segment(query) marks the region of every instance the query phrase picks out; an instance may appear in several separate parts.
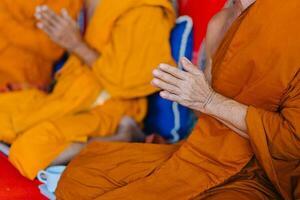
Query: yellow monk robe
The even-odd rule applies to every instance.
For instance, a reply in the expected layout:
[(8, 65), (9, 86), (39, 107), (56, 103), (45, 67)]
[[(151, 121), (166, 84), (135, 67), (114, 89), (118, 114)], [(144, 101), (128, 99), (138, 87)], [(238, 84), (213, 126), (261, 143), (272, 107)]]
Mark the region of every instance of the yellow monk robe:
[(9, 159), (19, 170), (25, 176), (31, 179), (35, 177), (38, 171), (46, 167), (63, 151), (73, 142), (86, 142), (88, 136), (107, 136), (115, 133), (121, 118), (126, 115), (133, 117), (137, 122), (141, 122), (146, 114), (147, 106), (146, 96), (156, 91), (150, 84), (152, 77), (151, 72), (161, 62), (173, 64), (169, 41), (169, 35), (175, 21), (175, 13), (171, 4), (168, 0), (114, 0), (101, 0), (87, 30), (86, 41), (93, 47), (100, 52), (101, 56), (95, 63), (92, 69), (82, 64), (80, 60), (72, 56), (57, 76), (57, 84), (52, 94), (45, 94), (37, 90), (30, 90), (0, 95), (0, 140), (12, 144)]
[(213, 87), (217, 92), (250, 106), (246, 119), (250, 138), (250, 142), (240, 136), (212, 117), (205, 115), (200, 116), (199, 122), (188, 139), (181, 146), (165, 145), (103, 143), (99, 142), (91, 144), (78, 155), (69, 165), (62, 177), (56, 193), (59, 200), (84, 199), (110, 200), (121, 199), (125, 200), (134, 199), (152, 200), (157, 199), (166, 200), (181, 199), (212, 200), (216, 199), (232, 200), (236, 199), (241, 200), (280, 199), (280, 195), (285, 199), (299, 199), (299, 164), (300, 152), (299, 148), (300, 126), (300, 57), (299, 16), (300, 2), (296, 0), (285, 1), (259, 0), (233, 24), (213, 59)]
[(10, 84), (30, 85), (38, 87), (45, 87), (51, 82), (52, 69), (54, 62), (58, 60), (63, 53), (63, 49), (53, 43), (50, 38), (36, 27), (37, 22), (34, 16), (37, 6), (46, 4), (57, 12), (58, 12), (65, 7), (74, 18), (79, 12), (82, 5), (82, 0), (37, 0), (33, 1), (15, 0), (0, 0), (0, 22), (1, 26), (0, 35), (0, 90), (4, 90)]

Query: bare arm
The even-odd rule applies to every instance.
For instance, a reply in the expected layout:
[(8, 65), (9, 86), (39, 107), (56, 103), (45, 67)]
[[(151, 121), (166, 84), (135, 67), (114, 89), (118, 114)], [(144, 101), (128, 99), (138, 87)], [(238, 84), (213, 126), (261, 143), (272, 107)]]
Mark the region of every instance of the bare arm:
[(72, 53), (78, 56), (83, 62), (90, 67), (94, 66), (93, 65), (100, 56), (100, 55), (97, 51), (90, 47), (89, 46), (87, 43), (83, 42), (82, 42), (75, 48), (71, 50), (71, 54)]
[(247, 132), (246, 117), (248, 108), (249, 107), (231, 99), (225, 97), (217, 93), (216, 92), (211, 100), (207, 105), (203, 112), (214, 117), (236, 132), (240, 135), (246, 138), (249, 138)]
[(219, 120), (238, 134), (243, 137), (248, 138), (246, 120), (246, 116), (248, 108), (247, 106), (219, 94), (214, 91), (206, 79), (204, 73), (186, 59), (182, 59), (182, 63), (186, 71), (182, 71), (168, 65), (160, 65), (160, 67), (153, 72), (154, 76), (153, 85), (162, 89), (161, 96), (166, 99), (177, 102), (194, 110), (196, 110), (209, 115)]

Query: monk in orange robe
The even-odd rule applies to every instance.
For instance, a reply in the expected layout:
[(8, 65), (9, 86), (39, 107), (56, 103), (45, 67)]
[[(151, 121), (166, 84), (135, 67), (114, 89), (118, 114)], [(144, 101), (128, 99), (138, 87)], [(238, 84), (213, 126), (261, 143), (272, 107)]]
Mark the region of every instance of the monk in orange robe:
[(74, 18), (78, 14), (82, 5), (82, 0), (37, 0), (33, 1), (15, 0), (0, 0), (0, 22), (1, 26), (0, 35), (0, 92), (4, 92), (21, 89), (32, 88), (46, 89), (51, 81), (52, 77), (52, 69), (55, 61), (57, 61), (62, 55), (63, 49), (53, 42), (52, 42), (48, 36), (37, 28), (34, 16), (36, 7), (42, 4), (47, 3), (54, 10), (58, 12), (63, 8), (69, 11), (70, 15)]
[(81, 37), (77, 26), (66, 10), (56, 13), (46, 5), (40, 6), (35, 14), (38, 20), (37, 26), (46, 33), (55, 42), (69, 51), (71, 55), (64, 67), (56, 75), (56, 84), (53, 91), (47, 94), (35, 89), (17, 92), (7, 93), (0, 95), (0, 140), (12, 145), (9, 154), (9, 159), (16, 168), (25, 176), (31, 179), (35, 178), (39, 170), (43, 169), (51, 165), (64, 164), (80, 151), (91, 138), (100, 138), (104, 140), (127, 140), (119, 136), (120, 131), (126, 136), (128, 132), (127, 123), (141, 123), (147, 111), (147, 102), (146, 97), (159, 90), (150, 84), (152, 77), (151, 73), (160, 62), (173, 63), (169, 40), (170, 33), (174, 25), (176, 17), (174, 9), (169, 0), (106, 0), (94, 1), (86, 0), (88, 26), (84, 38)]
[(164, 64), (153, 72), (155, 77), (152, 83), (163, 89), (161, 96), (202, 112), (199, 122), (188, 139), (180, 145), (159, 145), (104, 143), (98, 142), (91, 144), (72, 161), (63, 175), (56, 192), (57, 198), (61, 200), (75, 199), (141, 199), (145, 200), (160, 199), (164, 200), (179, 199), (211, 200), (218, 199), (230, 200), (277, 199), (299, 199), (300, 181), (299, 152), (300, 114), (300, 42), (299, 33), (300, 2), (296, 0), (284, 1), (258, 0), (231, 25), (213, 58), (212, 65), (212, 86), (202, 72), (185, 59), (182, 60), (185, 71), (181, 71)]

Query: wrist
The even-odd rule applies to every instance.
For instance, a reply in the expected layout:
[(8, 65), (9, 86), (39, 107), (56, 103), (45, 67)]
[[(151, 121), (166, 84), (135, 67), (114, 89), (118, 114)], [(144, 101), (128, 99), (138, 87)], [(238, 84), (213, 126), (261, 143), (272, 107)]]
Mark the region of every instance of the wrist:
[(214, 113), (217, 108), (218, 103), (221, 95), (220, 95), (217, 93), (213, 91), (209, 97), (208, 98), (206, 102), (203, 107), (203, 112), (210, 115), (214, 114)]
[(86, 44), (82, 41), (80, 41), (75, 44), (69, 49), (68, 50), (69, 52), (74, 54), (79, 55), (83, 52), (86, 47)]

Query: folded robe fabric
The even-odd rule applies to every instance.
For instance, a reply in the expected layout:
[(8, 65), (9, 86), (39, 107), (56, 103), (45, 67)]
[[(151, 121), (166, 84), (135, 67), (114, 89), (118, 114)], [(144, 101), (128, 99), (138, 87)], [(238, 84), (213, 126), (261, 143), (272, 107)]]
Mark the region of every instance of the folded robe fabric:
[[(174, 64), (171, 54), (169, 41), (170, 33), (170, 27), (173, 27), (175, 19), (175, 14), (171, 3), (167, 0), (127, 0), (123, 1), (115, 0), (101, 0), (99, 5), (95, 11), (95, 14), (89, 23), (89, 27), (86, 34), (86, 41), (101, 54), (100, 58), (94, 63), (93, 70), (102, 87), (113, 97), (129, 99), (130, 98), (143, 97), (158, 90), (149, 84), (152, 78), (152, 69), (162, 62)], [(145, 16), (153, 13), (165, 20), (153, 22), (153, 19), (143, 17), (143, 21), (136, 18), (142, 9)], [(74, 65), (78, 66), (82, 65), (75, 63), (64, 67), (66, 69), (69, 67), (73, 68)], [(153, 11), (153, 8), (160, 6), (164, 10)], [(70, 62), (80, 62), (74, 56)], [(123, 19), (121, 18), (123, 13), (130, 13)], [(149, 35), (155, 35), (154, 39), (148, 39)], [(134, 23), (131, 25), (125, 26), (126, 23)], [(161, 50), (157, 50), (158, 45)]]
[(298, 0), (281, 1), (265, 0), (258, 0), (255, 4), (245, 12), (232, 26), (214, 57), (213, 66), (213, 88), (221, 94), (249, 106), (248, 113), (246, 118), (250, 142), (239, 135), (212, 117), (205, 115), (200, 116), (199, 122), (188, 139), (181, 146), (163, 145), (95, 143), (89, 146), (77, 157), (72, 161), (62, 177), (56, 193), (59, 199), (64, 200), (77, 198), (86, 199), (142, 199), (146, 200), (159, 199), (165, 200), (178, 199), (278, 199), (299, 199), (299, 163), (300, 85), (300, 39), (298, 35), (299, 30), (300, 4)]
[(63, 49), (53, 43), (47, 35), (37, 28), (36, 24), (37, 22), (34, 16), (37, 6), (42, 5), (47, 5), (58, 13), (61, 9), (66, 8), (70, 14), (74, 17), (78, 14), (82, 6), (82, 0), (37, 0), (33, 1), (13, 0), (0, 0), (0, 22), (1, 26), (0, 35), (0, 90), (4, 90), (9, 84), (29, 85), (35, 87), (45, 88), (50, 83), (52, 74), (52, 67), (55, 61), (59, 59), (63, 52)]
[[(30, 90), (0, 95), (0, 140), (12, 144), (9, 159), (23, 175), (31, 179), (35, 177), (38, 171), (45, 168), (73, 142), (86, 142), (89, 136), (106, 136), (114, 134), (122, 117), (126, 115), (135, 119), (138, 123), (142, 121), (147, 111), (147, 105), (146, 96), (158, 90), (151, 86), (152, 71), (160, 62), (174, 64), (168, 39), (176, 17), (171, 3), (167, 0), (125, 0), (119, 1), (101, 0), (92, 19), (89, 24), (85, 38), (89, 45), (99, 51), (100, 56), (91, 69), (85, 65), (75, 56), (71, 56), (63, 68), (56, 76), (57, 83), (52, 93), (46, 94), (36, 90)], [(109, 95), (103, 95), (109, 98), (101, 98), (103, 93)]]

